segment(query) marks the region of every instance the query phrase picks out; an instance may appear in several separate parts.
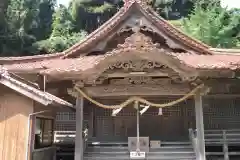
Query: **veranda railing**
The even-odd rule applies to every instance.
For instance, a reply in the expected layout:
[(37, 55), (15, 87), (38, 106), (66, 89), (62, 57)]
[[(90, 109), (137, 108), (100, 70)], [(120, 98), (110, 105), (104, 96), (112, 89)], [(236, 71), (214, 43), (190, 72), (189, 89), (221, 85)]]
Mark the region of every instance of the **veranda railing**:
[[(206, 152), (206, 155), (211, 156), (224, 156), (224, 160), (229, 160), (229, 156), (235, 155), (233, 156), (239, 155), (240, 157), (240, 152), (238, 151), (229, 151), (229, 146), (240, 146), (240, 129), (230, 129), (228, 130), (205, 130), (205, 145), (208, 146), (222, 146), (222, 151), (220, 152)], [(198, 147), (196, 138), (197, 134), (197, 131), (192, 129), (189, 129), (189, 137), (192, 142), (193, 147), (196, 154), (198, 157)]]

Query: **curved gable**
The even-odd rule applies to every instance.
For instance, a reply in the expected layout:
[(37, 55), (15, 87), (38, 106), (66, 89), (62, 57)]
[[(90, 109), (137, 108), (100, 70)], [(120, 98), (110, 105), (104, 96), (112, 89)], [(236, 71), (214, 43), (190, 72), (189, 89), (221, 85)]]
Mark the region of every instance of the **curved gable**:
[(110, 19), (106, 22), (100, 27), (88, 36), (81, 42), (76, 44), (65, 51), (64, 52), (65, 57), (77, 57), (81, 55), (86, 55), (92, 52), (100, 52), (100, 51), (104, 52), (106, 48), (107, 43), (112, 41), (114, 37), (118, 36), (125, 32), (130, 32), (136, 27), (144, 27), (154, 34), (156, 34), (161, 37), (164, 38), (169, 47), (175, 49), (180, 49), (187, 50), (190, 52), (197, 54), (212, 54), (212, 52), (208, 49), (211, 48), (207, 45), (186, 35), (162, 18), (149, 7), (145, 5), (139, 1), (135, 0), (127, 3)]

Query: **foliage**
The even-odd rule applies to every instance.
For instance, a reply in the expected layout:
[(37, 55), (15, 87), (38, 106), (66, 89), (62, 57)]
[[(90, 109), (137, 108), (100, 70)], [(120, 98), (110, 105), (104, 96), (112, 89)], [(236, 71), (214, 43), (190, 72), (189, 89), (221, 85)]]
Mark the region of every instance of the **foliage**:
[[(38, 6), (39, 9), (38, 14), (36, 20), (36, 26), (32, 29), (31, 33), (35, 36), (37, 40), (42, 40), (48, 38), (52, 31), (52, 27), (53, 15), (55, 11), (54, 5), (55, 7), (56, 0), (37, 0), (40, 2)], [(40, 31), (42, 32), (39, 32)]]
[(74, 22), (75, 20), (76, 25), (79, 30), (81, 29), (86, 31), (89, 33), (96, 29), (97, 28), (111, 17), (116, 13), (119, 7), (120, 3), (120, 1), (112, 0), (73, 0), (70, 7), (71, 8), (71, 12)]
[(34, 44), (38, 51), (40, 51), (44, 53), (51, 53), (60, 52), (68, 48), (84, 39), (85, 35), (86, 37), (86, 32), (81, 32), (77, 33), (72, 33), (68, 35), (66, 35), (60, 36), (62, 35), (56, 36), (50, 37), (50, 38), (46, 40), (40, 41)]
[(183, 22), (183, 31), (189, 35), (198, 39), (201, 41), (214, 47), (227, 48), (235, 47), (239, 46), (240, 20), (240, 15), (222, 8), (217, 4), (219, 3), (209, 3), (208, 5), (204, 5), (204, 7), (201, 5), (197, 5), (192, 13), (189, 17), (188, 19), (184, 19)]
[(182, 22), (183, 24), (182, 19), (179, 20), (172, 20), (168, 21), (168, 22), (176, 27), (176, 28), (181, 29), (182, 29), (183, 25)]
[(66, 35), (70, 35), (71, 33), (75, 31), (75, 27), (76, 27), (74, 24), (73, 19), (69, 11), (65, 6), (61, 5), (60, 6), (56, 11), (53, 16), (52, 31), (51, 37), (62, 36)]
[(152, 4), (155, 9), (163, 16), (168, 19), (169, 17), (169, 12), (172, 11), (172, 6), (174, 2), (175, 4), (176, 0), (152, 0)]
[[(123, 4), (123, 0), (71, 0), (70, 7), (61, 6), (56, 7), (56, 0), (1, 0), (0, 5), (0, 56), (16, 56), (51, 53), (63, 51), (84, 38), (89, 33), (93, 31), (115, 14)], [(240, 19), (240, 10), (237, 9), (229, 11), (220, 7), (219, 0), (148, 0), (148, 3), (162, 16), (166, 19), (171, 20), (170, 22), (188, 34), (206, 43), (215, 47), (240, 47)], [(184, 16), (183, 20), (178, 20)]]
[(54, 9), (55, 0), (8, 0), (7, 6), (4, 13), (4, 19), (5, 23), (3, 24), (2, 28), (4, 28), (2, 35), (0, 38), (0, 52), (2, 56), (10, 56), (15, 55), (13, 56), (26, 55), (31, 55), (30, 50), (32, 44), (38, 40), (44, 39), (48, 36), (51, 31), (51, 20), (52, 22), (51, 14), (53, 13)]
[(52, 32), (49, 39), (40, 41), (34, 44), (34, 48), (37, 48), (38, 51), (50, 53), (59, 52), (64, 50), (70, 47), (76, 43), (80, 41), (85, 37), (87, 33), (84, 31), (74, 32), (77, 31), (72, 16), (69, 11), (65, 6), (61, 5), (60, 6), (56, 11), (53, 16), (52, 31)]

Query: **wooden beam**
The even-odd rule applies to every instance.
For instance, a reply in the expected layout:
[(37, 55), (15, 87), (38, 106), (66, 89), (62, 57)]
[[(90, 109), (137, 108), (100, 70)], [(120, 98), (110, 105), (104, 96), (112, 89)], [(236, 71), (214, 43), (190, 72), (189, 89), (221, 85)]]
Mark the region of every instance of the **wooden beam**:
[(166, 96), (172, 95), (179, 96), (184, 95), (192, 90), (190, 88), (188, 85), (181, 84), (183, 85), (174, 85), (164, 84), (162, 85), (109, 85), (99, 86), (89, 87), (85, 87), (84, 90), (87, 94), (93, 97), (97, 97), (100, 98), (105, 97), (124, 96), (137, 96), (135, 95), (142, 96), (151, 96), (168, 95)]
[(83, 160), (83, 105), (84, 105), (83, 101), (84, 101), (83, 97), (78, 97), (76, 100), (76, 127), (75, 144), (75, 155), (74, 160)]
[(234, 71), (233, 71), (229, 69), (198, 69), (199, 77), (204, 77), (219, 78), (233, 78), (235, 75)]
[(197, 142), (199, 154), (197, 158), (197, 160), (206, 160), (205, 147), (204, 130), (203, 112), (202, 99), (202, 97), (201, 92), (197, 92), (195, 95), (195, 106), (196, 120), (197, 136)]
[[(118, 72), (115, 72), (111, 73), (106, 73), (108, 74), (104, 73), (101, 75), (104, 77), (112, 78), (127, 77), (132, 76), (132, 74), (128, 73)], [(147, 73), (144, 74), (144, 76), (155, 77), (169, 77), (169, 74), (167, 73), (162, 72), (158, 71), (154, 71), (150, 73), (145, 72)], [(137, 75), (139, 76), (143, 76), (143, 74), (139, 74), (141, 75)]]

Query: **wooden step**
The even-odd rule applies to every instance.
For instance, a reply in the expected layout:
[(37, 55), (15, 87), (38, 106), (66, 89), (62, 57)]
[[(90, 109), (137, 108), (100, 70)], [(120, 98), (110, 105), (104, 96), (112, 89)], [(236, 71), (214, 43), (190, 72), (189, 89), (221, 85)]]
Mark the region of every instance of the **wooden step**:
[[(162, 147), (158, 148), (150, 148), (150, 149), (149, 153), (146, 153), (146, 159), (149, 160), (196, 160), (196, 157), (190, 142), (171, 142), (169, 143), (161, 143)], [(84, 160), (107, 160), (105, 159), (112, 160), (130, 160), (130, 154), (127, 146), (104, 146), (101, 145), (97, 146), (92, 146), (88, 147), (84, 155)]]
[[(171, 156), (167, 156), (161, 155), (163, 156), (147, 156), (146, 159), (151, 160), (196, 160), (196, 157), (194, 156), (175, 156), (169, 157)], [(124, 156), (114, 155), (112, 156), (84, 156), (84, 160), (130, 160), (130, 157), (128, 155)]]
[(86, 150), (86, 152), (117, 152), (124, 151), (128, 151), (128, 147), (110, 147), (102, 146), (104, 147), (100, 146), (96, 146), (92, 147), (88, 147)]

